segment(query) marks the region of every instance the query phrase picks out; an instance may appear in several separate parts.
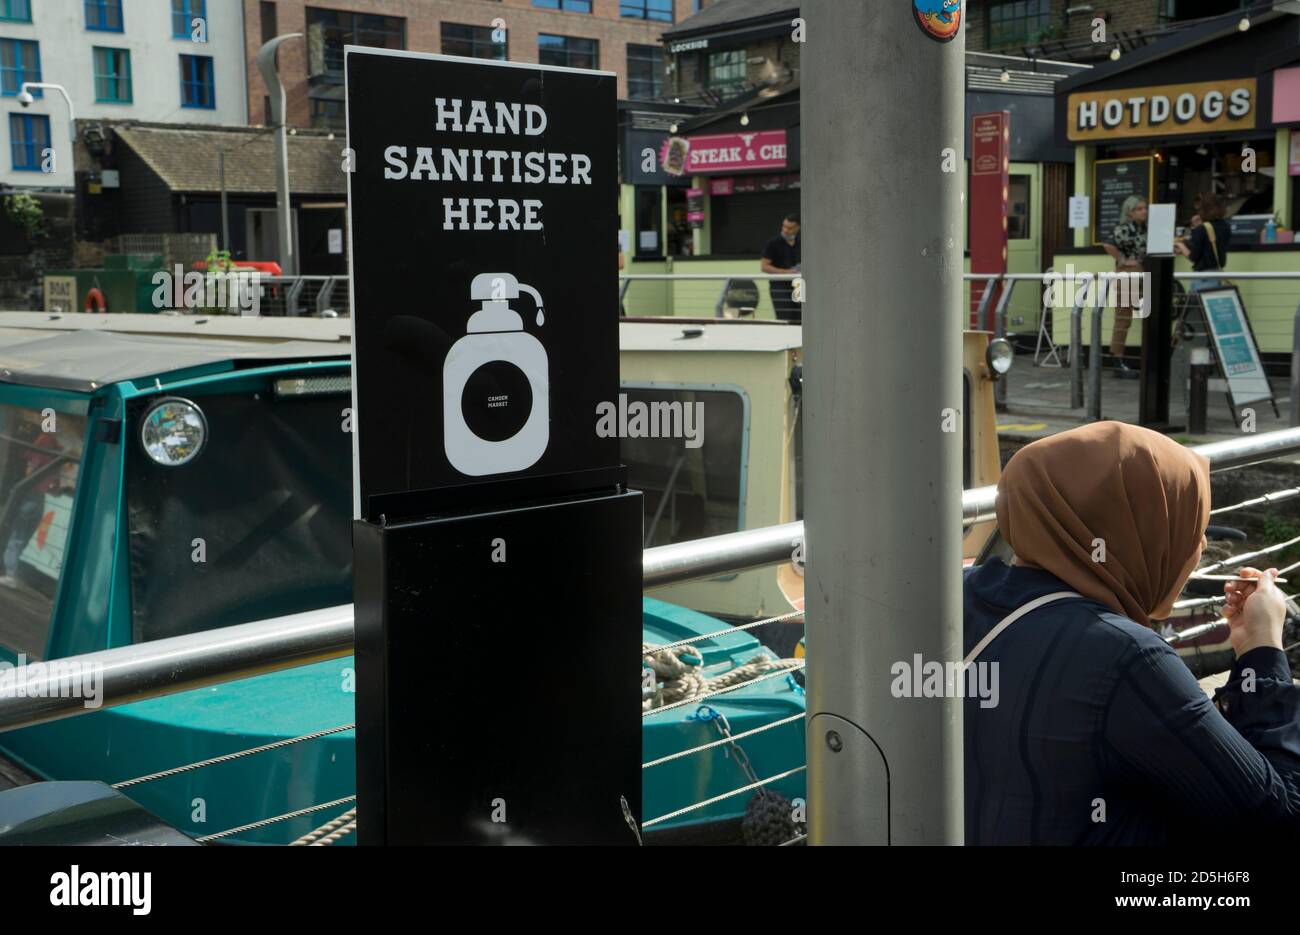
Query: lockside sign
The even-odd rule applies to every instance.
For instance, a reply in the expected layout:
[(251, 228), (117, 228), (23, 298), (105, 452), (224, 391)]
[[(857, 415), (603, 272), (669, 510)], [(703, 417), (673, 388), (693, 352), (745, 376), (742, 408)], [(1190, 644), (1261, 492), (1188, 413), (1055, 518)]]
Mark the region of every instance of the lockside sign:
[(474, 506), (598, 489), (620, 479), (618, 439), (596, 435), (597, 405), (618, 398), (616, 79), (614, 73), (351, 47), (345, 50), (352, 270), (355, 514), (374, 522), (435, 512), (447, 505)]

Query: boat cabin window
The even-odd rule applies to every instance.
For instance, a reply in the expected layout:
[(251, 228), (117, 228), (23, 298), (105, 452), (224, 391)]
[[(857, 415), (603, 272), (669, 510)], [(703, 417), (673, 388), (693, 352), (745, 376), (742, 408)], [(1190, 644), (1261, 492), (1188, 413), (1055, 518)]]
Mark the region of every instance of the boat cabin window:
[(63, 567), (64, 551), (71, 519), (86, 430), (85, 416), (45, 409), (0, 405), (0, 563), (0, 646), (31, 661), (44, 659), (57, 587)]
[(733, 391), (659, 387), (650, 388), (624, 385), (621, 392), (626, 395), (627, 431), (621, 431), (621, 457), (628, 468), (630, 488), (643, 491), (645, 548), (737, 531), (740, 527), (747, 430), (744, 397)]
[(208, 426), (206, 447), (190, 462), (174, 468), (152, 462), (140, 444), (140, 421), (151, 399), (134, 403), (123, 439), (127, 449), (127, 498), (134, 640), (141, 642), (348, 603), (351, 599), (351, 441), (343, 426), (343, 409), (351, 404), (348, 395), (282, 397), (267, 392), (187, 397), (202, 410)]

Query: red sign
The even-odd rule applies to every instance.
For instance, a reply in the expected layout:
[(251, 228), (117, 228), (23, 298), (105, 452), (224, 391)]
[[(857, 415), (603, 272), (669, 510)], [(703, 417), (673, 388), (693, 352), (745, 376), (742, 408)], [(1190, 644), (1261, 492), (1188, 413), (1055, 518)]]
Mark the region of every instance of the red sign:
[[(973, 114), (971, 130), (969, 195), (969, 244), (972, 273), (1006, 273), (1007, 265), (1010, 114), (1006, 111)], [(988, 304), (986, 319), (982, 322), (975, 320), (985, 289), (984, 282), (974, 281), (971, 290), (971, 321), (973, 327), (993, 330), (993, 316), (1000, 291), (997, 286)]]
[(787, 146), (785, 129), (753, 132), (688, 137), (687, 173), (703, 174), (770, 169), (784, 169), (787, 164)]
[(734, 190), (734, 179), (727, 178), (715, 179), (710, 181), (710, 194), (716, 196), (723, 196), (732, 194)]

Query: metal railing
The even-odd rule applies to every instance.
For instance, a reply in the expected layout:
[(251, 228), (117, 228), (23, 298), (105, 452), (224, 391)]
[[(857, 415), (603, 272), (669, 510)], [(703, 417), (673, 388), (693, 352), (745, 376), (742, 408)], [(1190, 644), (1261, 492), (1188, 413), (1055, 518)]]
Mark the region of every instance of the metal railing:
[(259, 314), (265, 316), (298, 317), (303, 316), (346, 316), (350, 307), (350, 276), (311, 276), (296, 276), (258, 276), (258, 283), (260, 287)]
[[(662, 283), (665, 287), (661, 294), (649, 300), (655, 315), (726, 318), (750, 318), (763, 302), (760, 282), (801, 280), (796, 274), (768, 274), (678, 273), (620, 274), (620, 310), (623, 315), (636, 315), (636, 307), (629, 308), (630, 291), (635, 283)], [(1102, 320), (1107, 304), (1108, 283), (1121, 273), (1078, 270), (1073, 276), (1094, 278), (1098, 284), (1096, 303), (1083, 307), (1076, 301), (1069, 306), (1069, 341), (1065, 351), (1070, 373), (1070, 409), (1085, 408), (1090, 421), (1103, 419), (1102, 359), (1106, 351)], [(1017, 286), (1029, 281), (1040, 291), (1053, 271), (1046, 273), (963, 273), (963, 281), (984, 287), (970, 321), (977, 328), (991, 321), (995, 337), (1008, 337), (1008, 314)], [(1174, 280), (1225, 279), (1245, 281), (1300, 280), (1300, 272), (1175, 272)], [(1291, 425), (1300, 425), (1300, 303), (1295, 308), (1293, 352), (1291, 371)], [(1048, 308), (1039, 296), (1040, 310), (1035, 362), (1061, 357), (1047, 324)], [(1008, 404), (1008, 380), (998, 379), (994, 386), (995, 406), (1004, 412)], [(1083, 320), (1084, 311), (1089, 313), (1087, 378), (1085, 383)], [(1293, 293), (1279, 294), (1274, 298), (1288, 304), (1296, 299)], [(1256, 331), (1256, 336), (1277, 336), (1266, 329)], [(681, 285), (702, 287), (697, 289), (676, 288)], [(717, 283), (713, 290), (704, 286)], [(1187, 292), (1180, 299), (1187, 302)]]
[[(620, 274), (620, 314), (636, 317), (636, 310), (628, 308), (629, 292), (634, 283), (666, 283), (667, 287), (653, 300), (656, 315), (681, 317), (754, 318), (763, 298), (759, 282), (792, 282), (803, 278), (798, 274), (771, 274), (756, 272), (751, 274), (715, 273), (684, 273)], [(700, 286), (695, 289), (676, 289), (671, 287), (677, 283)], [(714, 290), (704, 287), (710, 283), (721, 283), (720, 289)]]
[[(0, 731), (23, 727), (349, 655), (352, 651), (353, 605), (340, 606), (32, 664), (14, 671), (11, 683), (26, 686), (22, 697), (0, 697)], [(794, 549), (803, 543), (803, 523), (797, 522), (652, 548), (643, 552), (643, 585), (648, 588), (791, 561)], [(1300, 427), (1193, 447), (1210, 461), (1212, 471), (1229, 470), (1300, 452)], [(65, 689), (70, 666), (95, 666), (99, 672), (102, 708), (87, 709), (80, 697), (69, 697)], [(963, 491), (963, 526), (995, 518), (995, 485)]]
[[(999, 283), (1007, 285), (1000, 291), (993, 315), (995, 337), (1005, 338), (1007, 334), (1007, 312), (1016, 284), (1029, 280), (1045, 286), (1050, 270), (1044, 274), (997, 274), (975, 273), (963, 274), (963, 280), (972, 283), (982, 283), (984, 287), (980, 302), (973, 316), (976, 324), (987, 322), (989, 305)], [(1091, 309), (1088, 376), (1086, 403), (1090, 420), (1096, 421), (1102, 418), (1101, 356), (1105, 351), (1102, 332), (1102, 314), (1107, 306), (1099, 300)], [(1067, 352), (1071, 378), (1071, 409), (1085, 407), (1082, 353), (1082, 308), (1076, 301), (1070, 309), (1070, 339)], [(1210, 272), (1174, 272), (1175, 281), (1213, 280), (1226, 279), (1236, 281), (1300, 281), (1300, 271), (1270, 271), (1234, 272), (1221, 270)], [(1295, 306), (1292, 329), (1292, 356), (1290, 368), (1290, 425), (1300, 425), (1300, 301)], [(1264, 302), (1291, 308), (1291, 303), (1297, 301), (1295, 290), (1264, 296)], [(995, 403), (1000, 411), (1007, 405), (1007, 380), (998, 380), (994, 388)], [(1081, 270), (1073, 275), (1095, 277), (1100, 282), (1116, 274)], [(1266, 328), (1255, 329), (1255, 337), (1280, 337), (1282, 333)], [(1044, 305), (1039, 325), (1039, 349), (1044, 338), (1047, 306)], [(1192, 293), (1186, 292), (1174, 299), (1186, 305)], [(1048, 332), (1049, 357), (1057, 351)]]

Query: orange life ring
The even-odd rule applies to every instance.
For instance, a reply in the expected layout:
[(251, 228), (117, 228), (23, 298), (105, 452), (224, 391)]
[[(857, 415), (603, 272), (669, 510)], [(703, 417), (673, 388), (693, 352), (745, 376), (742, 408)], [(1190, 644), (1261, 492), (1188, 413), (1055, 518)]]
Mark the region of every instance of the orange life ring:
[(92, 287), (87, 293), (84, 305), (85, 312), (90, 312), (107, 313), (107, 307), (105, 298), (101, 290), (97, 287)]

